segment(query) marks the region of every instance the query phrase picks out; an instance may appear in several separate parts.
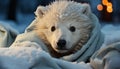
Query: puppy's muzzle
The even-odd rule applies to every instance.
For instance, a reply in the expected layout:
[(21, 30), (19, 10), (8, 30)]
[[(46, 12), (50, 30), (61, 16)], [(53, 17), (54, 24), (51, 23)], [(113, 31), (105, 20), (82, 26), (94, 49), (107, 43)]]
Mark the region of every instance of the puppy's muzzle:
[(67, 48), (65, 47), (66, 45), (66, 40), (62, 39), (60, 39), (57, 43), (57, 47), (59, 50), (63, 50)]

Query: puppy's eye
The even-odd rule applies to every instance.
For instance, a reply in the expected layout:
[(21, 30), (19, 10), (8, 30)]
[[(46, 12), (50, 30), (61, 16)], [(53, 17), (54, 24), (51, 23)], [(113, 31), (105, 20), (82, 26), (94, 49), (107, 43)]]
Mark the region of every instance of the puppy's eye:
[(55, 26), (52, 26), (51, 29), (52, 33), (53, 32), (56, 30)]
[(75, 32), (76, 28), (73, 26), (72, 26), (68, 29), (72, 32)]

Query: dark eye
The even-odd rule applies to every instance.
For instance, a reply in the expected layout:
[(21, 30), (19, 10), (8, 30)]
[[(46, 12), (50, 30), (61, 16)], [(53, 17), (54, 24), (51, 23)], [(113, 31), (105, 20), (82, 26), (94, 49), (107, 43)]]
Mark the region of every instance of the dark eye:
[(71, 26), (70, 29), (71, 32), (75, 32), (76, 28), (73, 26)]
[(52, 26), (51, 29), (52, 33), (53, 32), (56, 30), (55, 26)]

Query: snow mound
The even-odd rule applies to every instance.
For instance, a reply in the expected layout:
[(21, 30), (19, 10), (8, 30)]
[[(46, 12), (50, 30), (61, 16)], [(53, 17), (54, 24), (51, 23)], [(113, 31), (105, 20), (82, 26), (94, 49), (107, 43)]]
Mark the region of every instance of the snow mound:
[(109, 25), (105, 25), (101, 30), (105, 35), (105, 41), (103, 45), (103, 47), (107, 45), (111, 44), (115, 42), (120, 42), (120, 25), (115, 26), (117, 25), (107, 24)]

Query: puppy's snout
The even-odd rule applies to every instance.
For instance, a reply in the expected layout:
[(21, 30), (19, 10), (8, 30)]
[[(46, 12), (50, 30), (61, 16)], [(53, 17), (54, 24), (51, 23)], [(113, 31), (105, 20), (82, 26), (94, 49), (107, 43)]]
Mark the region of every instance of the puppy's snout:
[(66, 42), (66, 41), (62, 39), (58, 41), (57, 44), (58, 48), (61, 49), (65, 48)]

